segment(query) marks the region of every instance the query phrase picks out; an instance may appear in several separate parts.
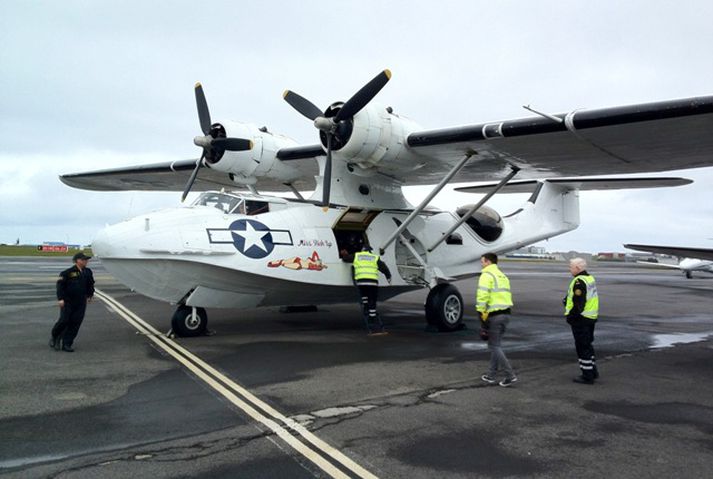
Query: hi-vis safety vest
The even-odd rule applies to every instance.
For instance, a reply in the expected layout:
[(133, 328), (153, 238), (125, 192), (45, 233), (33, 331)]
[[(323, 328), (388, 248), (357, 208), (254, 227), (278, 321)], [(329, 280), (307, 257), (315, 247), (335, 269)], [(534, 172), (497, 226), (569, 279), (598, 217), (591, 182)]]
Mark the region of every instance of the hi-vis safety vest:
[(476, 297), (476, 310), (480, 312), (489, 312), (504, 310), (512, 307), (513, 303), (510, 288), (510, 282), (506, 275), (500, 271), (496, 264), (492, 264), (483, 268), (479, 279)]
[(599, 304), (597, 289), (594, 277), (590, 275), (578, 275), (573, 278), (569, 286), (565, 307), (565, 316), (569, 314), (573, 307), (573, 295), (574, 285), (577, 280), (582, 280), (586, 286), (586, 301), (581, 315), (586, 318), (593, 320), (596, 320), (598, 316)]
[(361, 280), (369, 280), (378, 281), (379, 274), (378, 265), (379, 256), (370, 252), (359, 252), (354, 255), (353, 265), (354, 269), (354, 279), (358, 281)]

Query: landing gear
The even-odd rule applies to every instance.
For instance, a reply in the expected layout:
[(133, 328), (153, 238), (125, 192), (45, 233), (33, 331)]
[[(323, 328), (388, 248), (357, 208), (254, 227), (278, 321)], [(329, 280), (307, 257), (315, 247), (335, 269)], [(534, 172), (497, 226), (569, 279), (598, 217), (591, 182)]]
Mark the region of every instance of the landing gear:
[(688, 279), (692, 279), (693, 275), (692, 277), (692, 272), (690, 271), (685, 271), (685, 277)]
[(463, 302), (462, 297), (457, 288), (450, 284), (439, 284), (429, 292), (425, 306), (426, 318), (429, 325), (434, 326), (440, 331), (448, 332), (457, 330), (463, 328)]
[(175, 334), (180, 337), (194, 337), (206, 334), (208, 320), (205, 308), (195, 308), (195, 315), (193, 315), (193, 307), (184, 305), (180, 305), (175, 312), (172, 318), (172, 329)]

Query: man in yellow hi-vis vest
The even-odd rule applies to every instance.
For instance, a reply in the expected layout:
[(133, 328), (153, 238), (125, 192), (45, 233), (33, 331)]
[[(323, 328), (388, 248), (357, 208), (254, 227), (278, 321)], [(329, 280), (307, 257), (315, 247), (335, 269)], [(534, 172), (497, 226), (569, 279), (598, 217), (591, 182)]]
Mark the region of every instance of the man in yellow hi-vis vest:
[(352, 255), (346, 255), (342, 257), (344, 261), (353, 263), (353, 277), (361, 298), (362, 312), (368, 334), (373, 335), (386, 334), (380, 318), (377, 313), (376, 305), (377, 301), (379, 272), (382, 272), (386, 277), (388, 282), (391, 283), (391, 274), (386, 264), (380, 259), (379, 255), (372, 252), (372, 248), (368, 244), (363, 246), (362, 251), (356, 253)]
[(508, 387), (515, 383), (517, 378), (501, 346), (501, 339), (506, 330), (513, 304), (509, 279), (497, 266), (498, 260), (497, 255), (493, 253), (487, 253), (481, 256), (482, 271), (478, 283), (476, 295), (476, 309), (480, 316), (482, 330), (487, 330), (487, 334), (482, 334), (483, 338), (488, 340), (488, 346), (491, 352), (489, 371), (481, 376), (482, 380), (489, 384), (497, 383), (496, 375), (501, 367), (505, 372), (505, 378), (499, 382), (499, 386)]
[(572, 258), (569, 263), (569, 270), (573, 277), (569, 285), (567, 294), (563, 300), (566, 320), (571, 327), (575, 343), (581, 376), (574, 378), (574, 382), (582, 384), (592, 384), (599, 376), (595, 360), (595, 353), (592, 343), (594, 339), (594, 331), (599, 309), (599, 299), (595, 279), (586, 272), (587, 262), (581, 258)]

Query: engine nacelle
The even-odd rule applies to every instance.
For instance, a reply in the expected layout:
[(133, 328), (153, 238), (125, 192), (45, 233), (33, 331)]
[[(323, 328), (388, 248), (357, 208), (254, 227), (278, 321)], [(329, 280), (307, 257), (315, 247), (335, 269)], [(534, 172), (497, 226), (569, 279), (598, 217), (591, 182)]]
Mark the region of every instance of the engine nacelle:
[(422, 128), (410, 119), (401, 117), (391, 112), (391, 109), (371, 102), (353, 117), (349, 134), (344, 145), (334, 149), (336, 157), (366, 170), (376, 167), (383, 172), (401, 172), (416, 169), (422, 165), (403, 159), (408, 135), (412, 132)]
[(282, 183), (291, 183), (300, 178), (300, 173), (298, 169), (278, 159), (275, 154), (282, 148), (297, 146), (296, 142), (288, 137), (272, 133), (263, 128), (259, 128), (255, 125), (233, 121), (226, 121), (219, 124), (224, 128), (227, 137), (250, 139), (253, 143), (252, 149), (244, 151), (226, 151), (214, 161), (206, 161), (207, 165), (212, 169), (230, 174), (234, 182), (245, 185), (254, 185), (259, 177), (266, 177)]

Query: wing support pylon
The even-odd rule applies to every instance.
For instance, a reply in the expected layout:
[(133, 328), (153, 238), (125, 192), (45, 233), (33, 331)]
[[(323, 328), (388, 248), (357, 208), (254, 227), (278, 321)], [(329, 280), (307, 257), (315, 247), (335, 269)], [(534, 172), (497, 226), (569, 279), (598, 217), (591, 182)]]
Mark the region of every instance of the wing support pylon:
[(474, 150), (470, 150), (466, 154), (448, 173), (441, 181), (408, 216), (404, 221), (389, 237), (379, 248), (381, 256), (383, 255), (386, 249), (409, 225), (428, 205), (433, 198), (437, 195), (464, 166), (472, 156), (478, 153)]
[(511, 172), (504, 178), (474, 206), (462, 217), (427, 250), (430, 253), (438, 246), (466, 221), (471, 218), (473, 214), (508, 183), (521, 169), (513, 165), (511, 167)]

